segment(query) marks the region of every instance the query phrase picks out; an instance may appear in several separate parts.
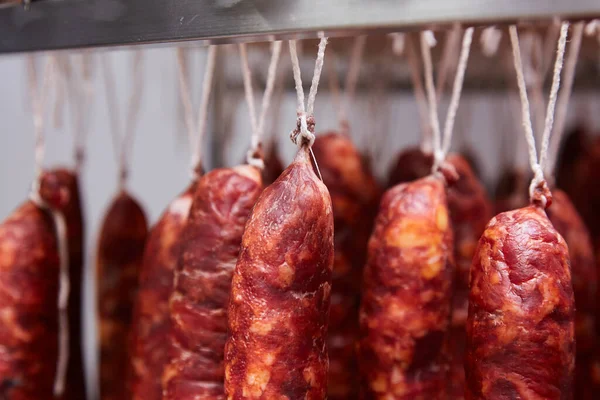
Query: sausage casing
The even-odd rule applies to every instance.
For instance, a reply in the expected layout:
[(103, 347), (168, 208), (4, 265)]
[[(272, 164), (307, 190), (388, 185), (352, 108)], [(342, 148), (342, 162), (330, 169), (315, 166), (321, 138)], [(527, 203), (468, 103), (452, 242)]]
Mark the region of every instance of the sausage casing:
[(294, 161), (271, 186), (265, 189), (256, 203), (244, 232), (239, 258), (234, 272), (228, 318), (230, 335), (225, 350), (225, 388), (228, 399), (295, 399), (322, 400), (326, 398), (328, 361), (327, 352), (327, 337), (333, 258), (333, 216), (330, 197), (326, 187), (317, 177), (310, 162), (308, 149), (303, 147), (298, 152)]
[(234, 168), (224, 168), (211, 171), (199, 180), (187, 224), (184, 230), (179, 262), (175, 275), (174, 291), (170, 299), (170, 307), (172, 323), (173, 353), (170, 363), (166, 366), (163, 377), (164, 400), (224, 399), (223, 381), (224, 377), (224, 348), (227, 337), (227, 313), (233, 272), (238, 256), (245, 224), (262, 189), (261, 173), (257, 168), (247, 165)]
[(490, 221), (478, 244), (471, 268), (466, 360), (465, 369), (467, 382), (466, 399), (571, 399), (574, 364), (574, 304), (568, 248), (563, 238), (554, 228), (542, 209), (534, 205), (499, 214)]
[(49, 213), (41, 209), (31, 201), (26, 201), (7, 218), (0, 226), (0, 398), (14, 400), (53, 400), (53, 390), (58, 352), (58, 312), (57, 307), (59, 264), (59, 259), (53, 221)]
[(139, 203), (125, 192), (120, 192), (111, 204), (104, 218), (97, 251), (96, 269), (100, 354), (100, 394), (102, 400), (131, 399), (125, 383), (129, 362), (129, 335), (138, 281), (138, 276), (148, 229), (145, 215)]
[(330, 400), (349, 400), (357, 398), (359, 389), (358, 368), (355, 350), (358, 333), (358, 310), (360, 303), (360, 291), (368, 241), (377, 209), (379, 197), (379, 188), (373, 176), (367, 167), (362, 157), (348, 136), (337, 133), (326, 133), (318, 135), (312, 148), (317, 159), (322, 176), (331, 196), (334, 220), (334, 237), (335, 249), (328, 339), (329, 361), (328, 394)]
[(431, 176), (409, 183), (398, 185), (388, 190), (383, 197), (369, 244), (360, 314), (361, 337), (359, 344), (359, 360), (362, 378), (362, 399), (408, 399), (415, 398), (440, 399), (446, 397), (448, 364), (445, 343), (450, 318), (451, 288), (453, 269), (453, 239), (447, 204), (445, 183), (438, 177)]
[(171, 203), (151, 230), (145, 248), (139, 279), (139, 287), (134, 311), (131, 335), (131, 366), (129, 378), (130, 392), (133, 400), (162, 400), (162, 385), (160, 377), (171, 356), (171, 341), (167, 340), (170, 330), (169, 298), (172, 292), (174, 272), (179, 256), (182, 242), (180, 239), (187, 220), (196, 184), (192, 184), (188, 189), (175, 199)]

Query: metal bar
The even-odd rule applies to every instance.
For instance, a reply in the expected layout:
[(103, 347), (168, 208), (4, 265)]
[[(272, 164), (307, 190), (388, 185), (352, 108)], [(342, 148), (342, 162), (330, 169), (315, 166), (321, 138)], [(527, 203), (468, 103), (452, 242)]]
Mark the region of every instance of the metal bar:
[(264, 40), (271, 35), (284, 38), (289, 36), (315, 37), (320, 30), (331, 35), (344, 35), (370, 31), (407, 30), (425, 26), (448, 25), (456, 21), (475, 24), (547, 19), (554, 16), (572, 19), (600, 17), (600, 1), (596, 0), (378, 0), (48, 0), (32, 3), (28, 11), (19, 6), (0, 9), (0, 53), (6, 53), (58, 49), (195, 40), (209, 40), (215, 43)]

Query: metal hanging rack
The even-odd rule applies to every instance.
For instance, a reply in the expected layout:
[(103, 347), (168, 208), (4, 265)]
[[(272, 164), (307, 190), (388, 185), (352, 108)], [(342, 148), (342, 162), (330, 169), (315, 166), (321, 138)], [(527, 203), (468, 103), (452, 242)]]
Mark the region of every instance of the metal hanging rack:
[(485, 25), (523, 21), (547, 20), (556, 16), (567, 19), (592, 19), (600, 16), (600, 2), (596, 0), (564, 1), (560, 0), (375, 0), (170, 0), (37, 0), (29, 4), (16, 0), (0, 0), (0, 54), (49, 50), (204, 40), (214, 43), (228, 43), (240, 41), (262, 41), (274, 38), (314, 38), (321, 32), (330, 36), (347, 36), (356, 34), (444, 27), (457, 21), (472, 25)]

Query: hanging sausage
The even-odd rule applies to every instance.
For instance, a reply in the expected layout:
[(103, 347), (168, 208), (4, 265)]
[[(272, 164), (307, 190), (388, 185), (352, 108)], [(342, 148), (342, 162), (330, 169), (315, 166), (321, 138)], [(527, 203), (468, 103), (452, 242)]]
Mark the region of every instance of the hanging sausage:
[(105, 79), (115, 154), (118, 154), (119, 182), (118, 190), (104, 215), (96, 255), (96, 274), (100, 362), (100, 399), (107, 400), (130, 399), (126, 383), (130, 352), (129, 343), (130, 328), (142, 257), (148, 231), (146, 216), (138, 201), (129, 194), (126, 188), (128, 169), (127, 163), (134, 130), (134, 118), (139, 109), (142, 85), (141, 56), (138, 50), (133, 56), (133, 84), (124, 134), (119, 139), (118, 108), (115, 99), (114, 84), (109, 62), (104, 57), (102, 67)]
[(305, 110), (304, 97), (295, 40), (289, 42), (298, 99), (298, 125), (291, 138), (300, 147), (295, 159), (275, 182), (264, 190), (253, 209), (244, 232), (240, 254), (234, 271), (228, 317), (229, 336), (225, 349), (225, 392), (229, 399), (290, 398), (326, 399), (327, 386), (327, 334), (333, 261), (333, 216), (330, 197), (326, 187), (316, 175), (310, 159), (310, 149), (314, 140), (314, 127), (313, 108), (324, 57), (327, 39), (323, 38), (320, 43), (312, 84)]
[(359, 359), (362, 378), (361, 396), (365, 399), (406, 399), (416, 397), (435, 399), (446, 398), (448, 391), (448, 373), (449, 367), (447, 339), (451, 314), (452, 280), (454, 272), (453, 237), (447, 201), (446, 186), (456, 180), (456, 170), (444, 161), (450, 145), (451, 134), (458, 105), (474, 28), (468, 28), (464, 35), (460, 57), (442, 142), (437, 114), (437, 102), (433, 82), (431, 56), (426, 32), (421, 34), (421, 44), (425, 68), (425, 75), (428, 97), (434, 159), (431, 175), (412, 182), (394, 186), (384, 194), (369, 245), (360, 313), (361, 338), (359, 344)]
[(550, 99), (542, 139), (542, 149), (538, 164), (518, 41), (516, 25), (509, 28), (522, 103), (523, 119), (534, 178), (530, 187), (531, 205), (515, 210), (499, 214), (491, 220), (480, 240), (471, 268), (466, 362), (465, 367), (467, 382), (466, 399), (528, 398), (563, 399), (572, 397), (572, 383), (574, 364), (574, 304), (568, 248), (563, 238), (553, 227), (544, 210), (553, 201), (542, 173), (547, 157), (548, 142), (551, 130), (554, 107), (569, 23), (562, 23)]
[(172, 355), (173, 350), (171, 341), (167, 339), (171, 331), (169, 299), (173, 290), (174, 273), (183, 245), (181, 238), (187, 220), (198, 181), (202, 175), (202, 146), (205, 129), (216, 54), (216, 47), (210, 47), (207, 56), (197, 123), (194, 119), (184, 49), (177, 48), (179, 86), (188, 134), (189, 145), (192, 150), (191, 161), (192, 178), (188, 187), (172, 201), (151, 230), (145, 247), (139, 280), (139, 288), (135, 304), (131, 334), (131, 364), (128, 376), (128, 385), (133, 400), (159, 400), (163, 398), (161, 376)]

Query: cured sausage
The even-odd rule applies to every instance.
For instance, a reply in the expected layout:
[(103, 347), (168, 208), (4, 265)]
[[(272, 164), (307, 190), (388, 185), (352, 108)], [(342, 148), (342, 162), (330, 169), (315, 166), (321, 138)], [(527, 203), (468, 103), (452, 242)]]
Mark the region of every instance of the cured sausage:
[(312, 147), (316, 158), (320, 161), (319, 167), (325, 184), (331, 196), (334, 221), (334, 242), (335, 246), (328, 338), (329, 360), (328, 395), (329, 400), (341, 399), (348, 400), (357, 398), (359, 389), (358, 368), (355, 351), (358, 334), (358, 310), (360, 303), (360, 292), (363, 268), (366, 260), (367, 245), (377, 210), (380, 191), (376, 181), (368, 169), (360, 153), (346, 135), (331, 132), (318, 135)]
[(590, 375), (592, 371), (596, 336), (595, 322), (597, 275), (594, 254), (589, 234), (581, 218), (565, 192), (555, 189), (552, 193), (553, 198), (552, 205), (548, 209), (548, 216), (553, 225), (565, 240), (569, 250), (573, 288), (576, 306), (575, 323), (575, 335), (577, 347), (574, 392), (576, 399), (595, 399), (592, 387), (592, 379)]
[(575, 349), (574, 332), (574, 301), (571, 279), (569, 253), (566, 242), (553, 226), (541, 207), (536, 204), (499, 214), (490, 221), (478, 244), (471, 269), (466, 361), (465, 367), (467, 383), (466, 399), (571, 399)]
[(58, 312), (57, 307), (59, 264), (59, 258), (52, 216), (46, 211), (41, 209), (31, 201), (26, 201), (9, 216), (0, 226), (0, 344), (0, 398), (14, 400), (53, 400), (53, 390), (58, 352)]
[(359, 345), (359, 360), (362, 378), (362, 399), (408, 399), (413, 398), (440, 399), (446, 397), (448, 362), (444, 344), (450, 319), (451, 287), (453, 268), (453, 237), (447, 204), (445, 182), (437, 176), (429, 176), (410, 183), (396, 185), (384, 194), (368, 249), (368, 259), (364, 276), (363, 296), (360, 311), (361, 335)]
[(105, 215), (101, 230), (96, 263), (100, 352), (100, 391), (101, 399), (106, 400), (129, 399), (126, 387), (126, 378), (129, 360), (128, 340), (142, 257), (148, 229), (145, 215), (139, 203), (123, 190), (114, 199)]
[(522, 170), (513, 168), (508, 168), (503, 171), (498, 181), (494, 192), (495, 198), (495, 213), (500, 213), (524, 207), (528, 204), (528, 184), (531, 180), (531, 174)]
[(277, 142), (273, 141), (270, 146), (269, 150), (266, 154), (264, 160), (264, 168), (262, 173), (264, 185), (269, 185), (275, 181), (283, 171), (284, 167), (279, 156), (277, 148)]
[[(69, 274), (70, 286), (68, 306), (69, 330), (69, 357), (64, 399), (86, 400), (85, 378), (84, 374), (82, 344), (82, 326), (81, 315), (83, 306), (82, 289), (83, 264), (84, 260), (83, 250), (84, 242), (84, 224), (78, 174), (66, 168), (57, 168), (46, 172), (42, 175), (40, 183), (40, 196), (54, 202), (54, 206), (58, 206), (60, 212), (64, 215), (67, 227), (67, 238), (69, 253)], [(57, 198), (66, 196), (65, 204), (56, 204)], [(61, 190), (67, 191), (61, 194)]]
[(149, 234), (144, 253), (139, 278), (139, 287), (133, 317), (131, 347), (131, 363), (129, 379), (130, 392), (133, 400), (162, 400), (162, 390), (161, 377), (165, 367), (170, 360), (171, 350), (171, 342), (166, 339), (170, 333), (169, 298), (172, 292), (174, 272), (182, 245), (180, 238), (187, 220), (196, 184), (194, 183), (169, 205)]
[(173, 351), (172, 357), (163, 374), (164, 400), (224, 399), (223, 381), (224, 377), (223, 355), (227, 332), (227, 313), (233, 270), (237, 260), (245, 224), (262, 189), (261, 173), (257, 168), (247, 165), (213, 170), (199, 179), (187, 224), (184, 230), (179, 261), (175, 275), (174, 291), (170, 299), (170, 306), (172, 325)]
[(573, 191), (573, 196), (572, 200), (587, 226), (593, 241), (593, 245), (596, 250), (600, 249), (600, 188), (597, 184), (600, 174), (600, 139), (596, 139), (589, 148), (586, 154), (581, 161), (577, 164), (571, 180), (574, 188), (568, 189)]
[(327, 352), (327, 334), (334, 253), (333, 244), (333, 215), (330, 197), (326, 187), (317, 177), (309, 159), (309, 147), (303, 146), (299, 150), (293, 162), (272, 185), (265, 189), (255, 205), (243, 235), (241, 250), (232, 281), (228, 320), (230, 334), (225, 349), (225, 388), (227, 399), (296, 399), (321, 400), (326, 398), (328, 361)]
[(589, 132), (586, 131), (583, 126), (577, 126), (565, 135), (558, 153), (556, 167), (556, 186), (565, 191), (571, 200), (577, 197), (576, 188), (579, 177), (578, 175), (579, 165), (587, 157), (589, 148), (593, 143), (589, 136)]

